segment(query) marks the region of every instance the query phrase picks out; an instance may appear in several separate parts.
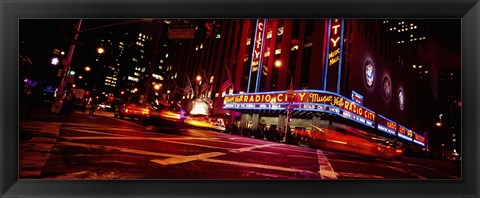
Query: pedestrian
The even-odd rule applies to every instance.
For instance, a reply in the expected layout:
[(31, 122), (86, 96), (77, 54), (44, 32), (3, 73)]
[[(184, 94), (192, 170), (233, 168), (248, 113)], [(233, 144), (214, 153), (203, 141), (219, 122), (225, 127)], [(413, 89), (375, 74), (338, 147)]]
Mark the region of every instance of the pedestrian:
[(62, 120), (66, 118), (70, 118), (73, 110), (74, 101), (74, 97), (72, 93), (69, 91), (68, 90), (63, 100), (62, 101), (62, 107), (60, 111), (60, 120)]
[(87, 104), (87, 99), (82, 99), (82, 110), (81, 110), (84, 114), (86, 112)]
[(89, 115), (92, 115), (90, 116), (94, 115), (95, 109), (97, 108), (98, 100), (96, 97), (92, 97), (91, 101), (90, 102), (90, 108)]

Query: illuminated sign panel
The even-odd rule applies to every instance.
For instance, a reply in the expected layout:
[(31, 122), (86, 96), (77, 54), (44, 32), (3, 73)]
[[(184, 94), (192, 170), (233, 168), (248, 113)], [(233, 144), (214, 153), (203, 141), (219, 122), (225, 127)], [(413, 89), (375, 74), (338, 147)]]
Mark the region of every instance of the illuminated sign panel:
[(418, 144), (422, 146), (425, 146), (425, 137), (424, 137), (417, 133), (414, 133), (414, 140), (413, 138), (414, 143)]
[(328, 26), (328, 35), (327, 37), (328, 41), (326, 52), (325, 64), (324, 79), (324, 90), (329, 91), (335, 92), (339, 93), (340, 89), (341, 68), (342, 64), (343, 43), (344, 31), (344, 19), (329, 19)]
[[(266, 23), (267, 19), (257, 19), (256, 24), (252, 53), (251, 64), (247, 89), (247, 93), (249, 93), (251, 88), (251, 85), (255, 85), (254, 89), (256, 93), (257, 92), (260, 84), (260, 72), (259, 67), (262, 67), (262, 63), (264, 42)], [(250, 84), (252, 83), (250, 82), (256, 82), (254, 83)]]
[[(335, 93), (323, 91), (311, 90), (298, 90), (293, 92), (296, 99), (293, 104), (299, 107), (294, 110), (301, 110), (320, 111), (335, 114), (340, 116), (366, 125), (374, 128), (374, 124), (376, 113), (346, 98)], [(225, 95), (224, 100), (224, 109), (251, 109), (262, 108), (257, 104), (270, 104), (287, 103), (287, 96), (286, 91), (280, 91), (278, 92), (269, 92), (254, 94), (245, 94)], [(278, 108), (283, 108), (282, 110), (286, 109), (282, 106), (278, 106)], [(264, 108), (270, 108), (270, 106), (265, 106)]]
[(351, 96), (353, 101), (354, 101), (361, 105), (363, 104), (363, 99), (364, 97), (358, 93), (352, 90), (352, 94)]
[(383, 132), (390, 134), (394, 136), (396, 135), (397, 125), (396, 123), (384, 117), (385, 116), (378, 115), (377, 129)]
[(399, 124), (398, 133), (398, 137), (399, 137), (406, 140), (411, 141), (413, 140), (413, 131), (404, 127), (400, 125)]

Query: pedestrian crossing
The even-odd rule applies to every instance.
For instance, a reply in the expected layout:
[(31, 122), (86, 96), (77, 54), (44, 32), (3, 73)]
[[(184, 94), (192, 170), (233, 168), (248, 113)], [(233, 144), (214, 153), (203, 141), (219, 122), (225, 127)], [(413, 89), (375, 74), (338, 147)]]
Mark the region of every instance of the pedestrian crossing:
[(52, 122), (34, 122), (22, 122), (19, 128), (20, 137), (27, 137), (25, 138), (21, 138), (19, 146), (19, 178), (36, 178), (40, 177), (42, 168), (50, 156), (55, 143), (57, 142), (57, 138), (59, 135), (59, 129), (62, 123)]

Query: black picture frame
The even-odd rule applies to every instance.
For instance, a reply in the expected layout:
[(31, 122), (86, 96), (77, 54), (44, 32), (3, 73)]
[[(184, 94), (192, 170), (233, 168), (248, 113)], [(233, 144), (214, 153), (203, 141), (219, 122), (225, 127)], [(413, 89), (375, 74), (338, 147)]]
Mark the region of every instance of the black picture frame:
[[(141, 1), (129, 0), (122, 1), (94, 0), (45, 0), (31, 1), (23, 0), (13, 1), (1, 0), (0, 5), (0, 39), (1, 54), (0, 81), (0, 127), (0, 197), (7, 197), (216, 197), (359, 197), (479, 197), (479, 134), (479, 94), (480, 14), (480, 0), (357, 0), (317, 1), (245, 0), (241, 1), (227, 0), (179, 0), (175, 1), (167, 0), (159, 1), (145, 0)], [(462, 141), (463, 147), (462, 180), (341, 180), (337, 181), (279, 180), (272, 181), (258, 180), (18, 180), (18, 21), (22, 18), (264, 18), (329, 18), (333, 17), (344, 18), (462, 18)]]

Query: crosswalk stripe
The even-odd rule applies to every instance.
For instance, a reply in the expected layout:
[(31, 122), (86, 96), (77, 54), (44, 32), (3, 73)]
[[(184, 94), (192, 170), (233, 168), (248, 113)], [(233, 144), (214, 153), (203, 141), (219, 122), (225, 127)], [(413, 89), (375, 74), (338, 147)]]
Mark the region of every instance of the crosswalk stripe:
[(317, 153), (319, 165), (319, 173), (322, 179), (338, 179), (337, 176), (334, 171), (333, 168), (326, 157), (321, 150), (317, 150)]

